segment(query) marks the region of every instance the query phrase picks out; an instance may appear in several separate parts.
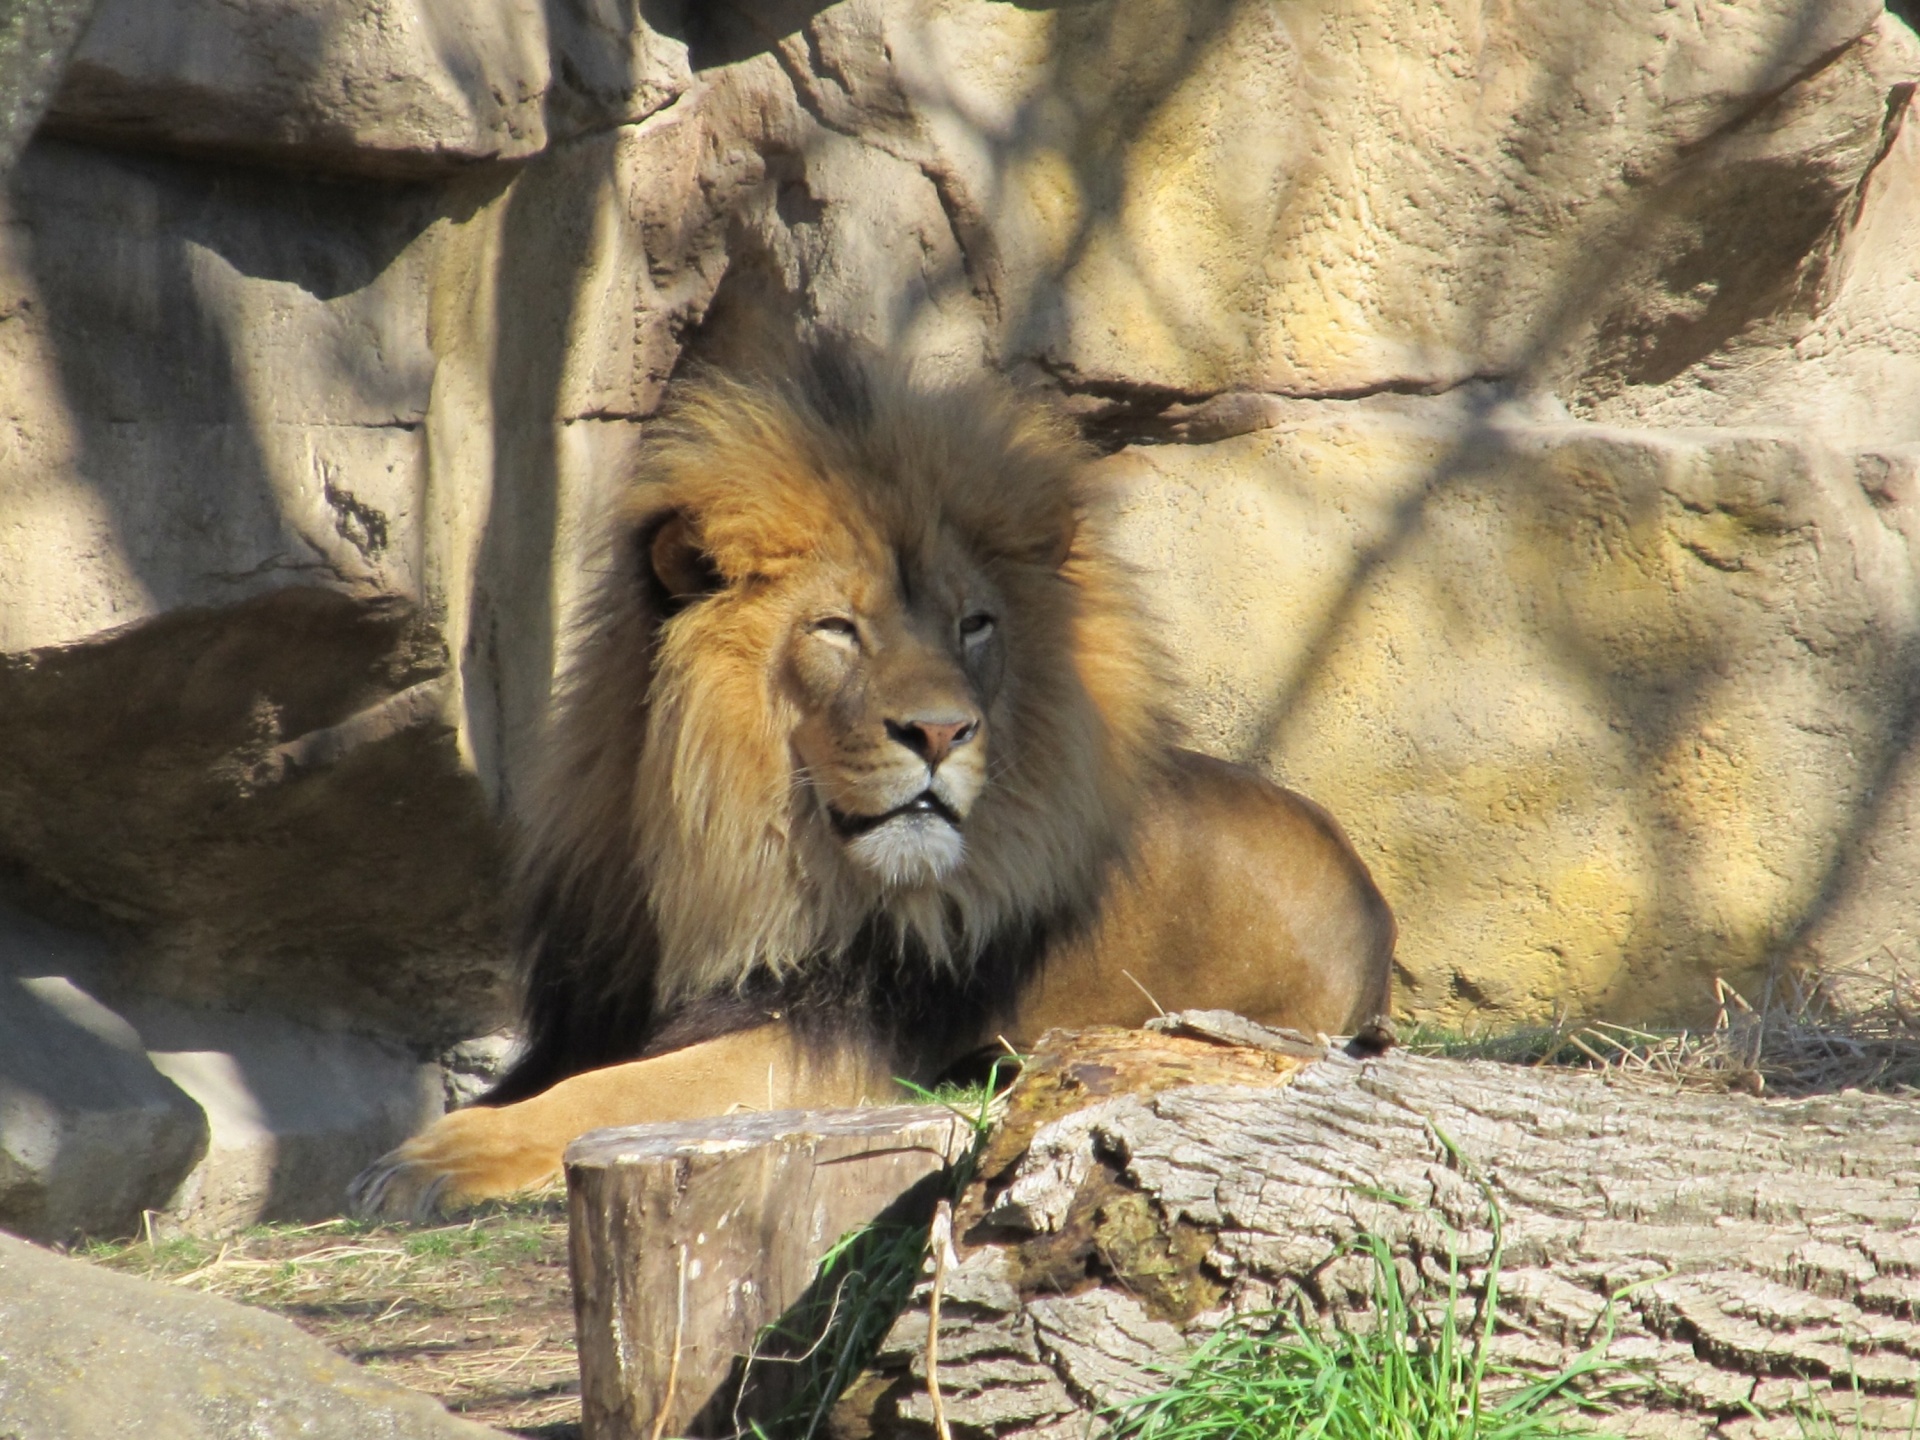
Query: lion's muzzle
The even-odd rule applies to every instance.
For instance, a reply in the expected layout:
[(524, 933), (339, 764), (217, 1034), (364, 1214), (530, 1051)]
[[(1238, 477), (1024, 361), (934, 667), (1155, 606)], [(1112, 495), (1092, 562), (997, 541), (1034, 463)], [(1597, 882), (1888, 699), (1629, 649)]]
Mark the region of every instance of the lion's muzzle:
[(902, 722), (891, 720), (883, 722), (889, 738), (924, 759), (930, 767), (938, 767), (954, 749), (971, 741), (979, 730), (978, 716), (957, 720), (914, 719)]
[(870, 815), (852, 815), (836, 810), (828, 811), (834, 828), (846, 845), (849, 858), (890, 888), (935, 883), (957, 868), (965, 854), (961, 815), (951, 803), (930, 788), (890, 810)]
[(949, 804), (932, 790), (928, 789), (912, 799), (888, 811), (870, 815), (851, 815), (831, 807), (829, 813), (835, 830), (846, 840), (856, 838), (894, 820), (922, 816), (942, 820), (957, 831), (962, 827), (962, 819)]

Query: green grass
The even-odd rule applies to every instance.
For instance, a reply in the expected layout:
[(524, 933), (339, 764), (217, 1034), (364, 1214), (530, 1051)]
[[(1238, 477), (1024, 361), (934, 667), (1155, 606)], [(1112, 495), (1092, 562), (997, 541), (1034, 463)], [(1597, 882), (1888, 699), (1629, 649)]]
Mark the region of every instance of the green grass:
[(750, 1422), (754, 1434), (809, 1440), (822, 1429), (835, 1402), (875, 1355), (882, 1339), (906, 1305), (927, 1255), (928, 1227), (874, 1224), (853, 1231), (839, 1241), (819, 1263), (809, 1302), (788, 1312), (761, 1334), (753, 1363), (796, 1365), (785, 1401), (770, 1420)]
[(1460, 1031), (1416, 1022), (1403, 1028), (1398, 1041), (1399, 1048), (1417, 1054), (1462, 1059), (1481, 1059), (1513, 1064), (1551, 1064), (1577, 1066), (1589, 1064), (1591, 1060), (1571, 1043), (1572, 1028), (1549, 1025), (1523, 1025), (1495, 1030)]
[[(1862, 1386), (1850, 1363), (1844, 1386), (1854, 1396), (1853, 1415), (1845, 1419), (1835, 1415), (1832, 1404), (1827, 1395), (1814, 1390), (1805, 1402), (1794, 1404), (1790, 1413), (1797, 1426), (1802, 1440), (1883, 1440), (1891, 1432), (1884, 1422), (1869, 1429), (1861, 1402), (1870, 1394)], [(1909, 1406), (1905, 1433), (1908, 1440), (1920, 1438), (1920, 1371), (1915, 1371), (1915, 1396)], [(1836, 1375), (1831, 1378), (1834, 1391), (1840, 1392), (1843, 1377)]]
[(1188, 1358), (1165, 1389), (1126, 1406), (1113, 1417), (1113, 1440), (1289, 1440), (1299, 1436), (1329, 1440), (1541, 1440), (1592, 1432), (1576, 1417), (1568, 1387), (1601, 1364), (1587, 1357), (1555, 1377), (1522, 1385), (1492, 1399), (1486, 1392), (1490, 1374), (1481, 1335), (1463, 1333), (1449, 1315), (1433, 1336), (1418, 1336), (1385, 1245), (1371, 1240), (1378, 1269), (1373, 1327), (1323, 1331), (1290, 1314), (1253, 1317), (1227, 1324)]
[(1363, 1234), (1350, 1247), (1372, 1261), (1372, 1301), (1366, 1325), (1322, 1324), (1296, 1311), (1244, 1317), (1227, 1323), (1171, 1373), (1166, 1386), (1111, 1413), (1110, 1440), (1437, 1440), (1547, 1440), (1593, 1432), (1579, 1413), (1583, 1386), (1622, 1370), (1604, 1359), (1605, 1337), (1551, 1378), (1528, 1378), (1508, 1372), (1489, 1358), (1499, 1291), (1503, 1238), (1500, 1210), (1485, 1186), (1493, 1244), (1482, 1292), (1464, 1322), (1459, 1312), (1465, 1287), (1455, 1246), (1449, 1248), (1446, 1300), (1434, 1320), (1409, 1301), (1388, 1243), (1377, 1235)]
[(902, 1080), (896, 1081), (916, 1103), (943, 1105), (953, 1110), (970, 1123), (981, 1138), (989, 1127), (992, 1104), (1006, 1088), (997, 1082), (1002, 1062), (995, 1062), (990, 1080), (971, 1084), (944, 1082), (930, 1088)]
[[(883, 1338), (904, 1309), (922, 1273), (929, 1251), (929, 1224), (870, 1224), (845, 1234), (820, 1261), (808, 1300), (763, 1330), (748, 1366), (794, 1365), (784, 1402), (772, 1418), (748, 1422), (755, 1436), (811, 1440), (821, 1432), (836, 1401), (873, 1358)], [(917, 1102), (948, 1106), (973, 1129), (973, 1145), (945, 1176), (944, 1196), (955, 1201), (972, 1179), (977, 1158), (992, 1128), (995, 1104), (1003, 1093), (1000, 1062), (995, 1062), (986, 1081), (975, 1085), (943, 1085), (930, 1089), (904, 1081), (899, 1082)]]

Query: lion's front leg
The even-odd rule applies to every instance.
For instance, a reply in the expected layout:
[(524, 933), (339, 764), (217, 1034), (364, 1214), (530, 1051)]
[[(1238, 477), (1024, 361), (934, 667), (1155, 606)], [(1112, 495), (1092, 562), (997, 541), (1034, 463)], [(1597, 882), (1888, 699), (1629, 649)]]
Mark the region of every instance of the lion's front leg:
[(530, 1100), (499, 1107), (474, 1107), (449, 1114), (363, 1171), (348, 1188), (354, 1213), (387, 1218), (417, 1218), (537, 1186), (558, 1174), (567, 1144), (589, 1130), (611, 1126), (702, 1118), (732, 1111), (853, 1104), (887, 1095), (888, 1082), (849, 1052), (824, 1059), (805, 1056), (785, 1025), (766, 1025), (658, 1056), (575, 1075)]

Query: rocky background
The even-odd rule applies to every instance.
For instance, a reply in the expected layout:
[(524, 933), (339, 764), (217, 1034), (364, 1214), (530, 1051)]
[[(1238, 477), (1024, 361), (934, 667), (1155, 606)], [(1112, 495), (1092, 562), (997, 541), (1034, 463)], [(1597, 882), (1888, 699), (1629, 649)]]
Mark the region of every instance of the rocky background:
[(509, 1001), (500, 845), (586, 566), (594, 511), (681, 362), (766, 312), (895, 347), (937, 374), (991, 367), (1065, 397), (1120, 475), (1128, 545), (1150, 576), (1184, 675), (1195, 743), (1260, 765), (1338, 813), (1401, 917), (1402, 1011), (1457, 1026), (1568, 1014), (1657, 1021), (1699, 1015), (1721, 976), (1760, 1000), (1792, 968), (1884, 979), (1920, 962), (1920, 116), (1920, 41), (1876, 0), (1514, 0), (842, 0), (102, 0), (49, 113), (0, 197), (0, 966), (0, 1223), (42, 1237), (133, 1227), (144, 1208), (201, 1229), (333, 1210), (345, 1176), (427, 1116)]

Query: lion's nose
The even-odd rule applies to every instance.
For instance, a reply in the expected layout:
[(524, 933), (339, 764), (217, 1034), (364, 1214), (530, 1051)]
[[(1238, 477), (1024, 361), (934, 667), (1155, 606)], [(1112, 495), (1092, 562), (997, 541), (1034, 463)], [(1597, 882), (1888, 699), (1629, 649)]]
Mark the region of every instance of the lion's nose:
[(890, 738), (918, 754), (932, 767), (940, 765), (954, 749), (969, 742), (977, 732), (979, 723), (977, 717), (967, 717), (959, 720), (916, 718), (903, 721), (886, 720), (886, 729)]

